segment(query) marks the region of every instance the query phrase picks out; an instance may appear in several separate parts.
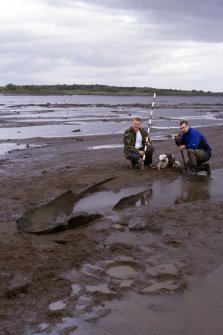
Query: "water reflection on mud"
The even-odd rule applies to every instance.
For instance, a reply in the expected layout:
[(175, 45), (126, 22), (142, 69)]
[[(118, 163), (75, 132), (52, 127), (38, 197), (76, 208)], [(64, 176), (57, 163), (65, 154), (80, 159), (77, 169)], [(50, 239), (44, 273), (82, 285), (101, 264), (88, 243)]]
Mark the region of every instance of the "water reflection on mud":
[(212, 189), (211, 191), (211, 185), (212, 181), (208, 179), (210, 178), (206, 176), (201, 177), (197, 176), (195, 177), (197, 178), (193, 178), (193, 180), (189, 182), (185, 182), (183, 185), (179, 186), (179, 192), (176, 196), (175, 204), (179, 204), (191, 202), (195, 202), (207, 200), (211, 199), (211, 197), (215, 196), (215, 191), (214, 193)]
[[(79, 226), (100, 218), (104, 215), (108, 216), (116, 212), (125, 214), (126, 210), (143, 206), (148, 208), (153, 207), (167, 207), (187, 203), (206, 201), (223, 201), (223, 188), (223, 169), (213, 171), (211, 176), (194, 176), (189, 178), (182, 176), (173, 181), (158, 181), (142, 186), (138, 186), (126, 188), (121, 188), (122, 178), (120, 177), (116, 178), (116, 186), (119, 179), (120, 189), (112, 189), (113, 178), (99, 183), (83, 191), (78, 195), (74, 195), (73, 191), (69, 191), (46, 204), (38, 208), (31, 209), (24, 213), (22, 217), (17, 220), (18, 226), (25, 231), (31, 233), (51, 233), (75, 228)], [(109, 189), (105, 188), (109, 185)]]
[(173, 181), (156, 181), (147, 186), (139, 187), (126, 188), (115, 191), (111, 190), (94, 193), (89, 196), (84, 198), (79, 201), (74, 209), (78, 211), (103, 212), (111, 210), (120, 211), (131, 207), (150, 206), (156, 207), (157, 206), (162, 206), (166, 207), (179, 204), (206, 201), (221, 201), (223, 198), (222, 183), (223, 185), (223, 170), (214, 170), (211, 176), (201, 176), (197, 175), (192, 177), (179, 177)]
[(148, 204), (150, 199), (152, 196), (152, 189), (150, 189), (145, 191), (134, 195), (127, 196), (119, 200), (113, 208), (115, 210), (120, 210), (126, 208), (135, 206), (137, 207), (141, 206), (146, 205)]

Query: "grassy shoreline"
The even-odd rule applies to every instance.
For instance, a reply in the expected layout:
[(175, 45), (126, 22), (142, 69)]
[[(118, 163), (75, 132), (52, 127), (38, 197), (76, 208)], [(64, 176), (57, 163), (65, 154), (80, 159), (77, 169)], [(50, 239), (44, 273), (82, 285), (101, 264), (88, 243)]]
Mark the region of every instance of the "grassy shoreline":
[(160, 89), (148, 87), (122, 87), (102, 85), (41, 85), (20, 85), (8, 84), (8, 85), (0, 87), (0, 94), (9, 95), (104, 95), (127, 96), (134, 96), (139, 95), (146, 96), (150, 96), (154, 94), (154, 92), (161, 96), (223, 96), (223, 92), (214, 92), (198, 90), (186, 90)]

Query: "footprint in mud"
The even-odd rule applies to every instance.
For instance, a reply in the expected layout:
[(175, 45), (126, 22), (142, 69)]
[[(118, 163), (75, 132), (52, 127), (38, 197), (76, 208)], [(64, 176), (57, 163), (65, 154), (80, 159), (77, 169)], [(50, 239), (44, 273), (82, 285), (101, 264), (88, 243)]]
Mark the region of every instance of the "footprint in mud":
[[(82, 265), (81, 273), (86, 277), (85, 281), (88, 282), (87, 277), (90, 277), (95, 280), (96, 284), (94, 285), (89, 285), (85, 286), (85, 290), (86, 290), (90, 293), (100, 292), (106, 294), (115, 294), (108, 286), (118, 289), (118, 287), (130, 287), (133, 282), (135, 278), (139, 273), (144, 270), (141, 264), (135, 262), (134, 258), (125, 256), (122, 257), (120, 256), (113, 260), (107, 260), (103, 261), (96, 265), (86, 264)], [(101, 278), (105, 278), (105, 283), (101, 283)], [(96, 281), (100, 279), (100, 284)]]
[(166, 292), (175, 292), (182, 291), (185, 289), (186, 285), (183, 280), (182, 278), (182, 274), (178, 267), (176, 265), (169, 263), (165, 264), (163, 264), (155, 266), (150, 267), (149, 265), (146, 270), (146, 271), (148, 275), (152, 278), (141, 291), (141, 293), (146, 294), (158, 294)]
[(162, 292), (173, 291), (175, 291), (180, 290), (181, 286), (181, 283), (177, 282), (176, 282), (173, 280), (167, 280), (163, 282), (160, 282), (155, 280), (151, 280), (148, 286), (141, 290), (141, 293), (146, 294), (158, 294)]
[(148, 266), (146, 270), (147, 274), (148, 274), (153, 277), (155, 277), (168, 276), (173, 278), (177, 278), (181, 277), (181, 273), (177, 266), (171, 263), (165, 263), (167, 264), (162, 264), (155, 266)]
[[(48, 306), (51, 311), (67, 313), (73, 316), (70, 318), (63, 318), (60, 324), (54, 327), (53, 331), (57, 334), (58, 329), (66, 329), (68, 325), (73, 327), (73, 329), (79, 328), (85, 322), (95, 321), (110, 313), (110, 309), (105, 304), (106, 301), (125, 296), (130, 290), (140, 294), (147, 294), (154, 295), (167, 294), (181, 292), (187, 287), (182, 278), (182, 273), (181, 269), (186, 265), (182, 262), (170, 263), (166, 263), (155, 265), (150, 265), (141, 262), (140, 257), (143, 255), (137, 256), (138, 260), (134, 256), (120, 255), (111, 259), (106, 259), (93, 264), (88, 263), (84, 264), (79, 271), (72, 270), (63, 275), (66, 279), (70, 281), (71, 287), (71, 292), (67, 299), (53, 302)], [(47, 330), (49, 326), (46, 322), (38, 326), (45, 325)]]
[[(126, 256), (120, 256), (115, 259), (111, 260), (112, 259), (101, 261), (95, 264), (85, 263), (79, 271), (72, 270), (68, 273), (64, 275), (66, 279), (68, 279), (72, 282), (71, 287), (71, 298), (75, 299), (77, 309), (82, 309), (89, 308), (94, 305), (93, 301), (100, 296), (102, 300), (110, 297), (119, 295), (122, 293), (122, 289), (129, 289), (133, 285), (140, 272), (145, 272), (145, 265), (144, 267), (139, 263), (135, 262), (134, 258)], [(91, 298), (88, 302), (83, 304), (79, 301), (82, 296), (91, 297)]]

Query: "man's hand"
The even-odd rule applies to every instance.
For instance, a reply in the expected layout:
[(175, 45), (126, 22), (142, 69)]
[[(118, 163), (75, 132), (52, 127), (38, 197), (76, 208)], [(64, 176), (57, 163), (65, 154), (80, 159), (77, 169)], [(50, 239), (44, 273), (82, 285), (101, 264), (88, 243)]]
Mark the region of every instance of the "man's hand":
[(143, 157), (145, 153), (144, 151), (139, 151), (140, 156)]
[(184, 150), (186, 146), (184, 145), (180, 145), (179, 148), (182, 152)]

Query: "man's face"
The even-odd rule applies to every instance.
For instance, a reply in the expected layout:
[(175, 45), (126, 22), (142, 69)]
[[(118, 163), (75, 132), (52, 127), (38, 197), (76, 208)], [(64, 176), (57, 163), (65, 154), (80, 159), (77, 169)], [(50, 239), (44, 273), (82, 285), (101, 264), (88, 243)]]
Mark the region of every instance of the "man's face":
[(188, 125), (184, 123), (183, 122), (180, 126), (181, 131), (185, 134), (187, 133), (189, 129), (189, 125)]
[(136, 132), (141, 128), (141, 122), (136, 120), (133, 120), (132, 125), (133, 130)]

